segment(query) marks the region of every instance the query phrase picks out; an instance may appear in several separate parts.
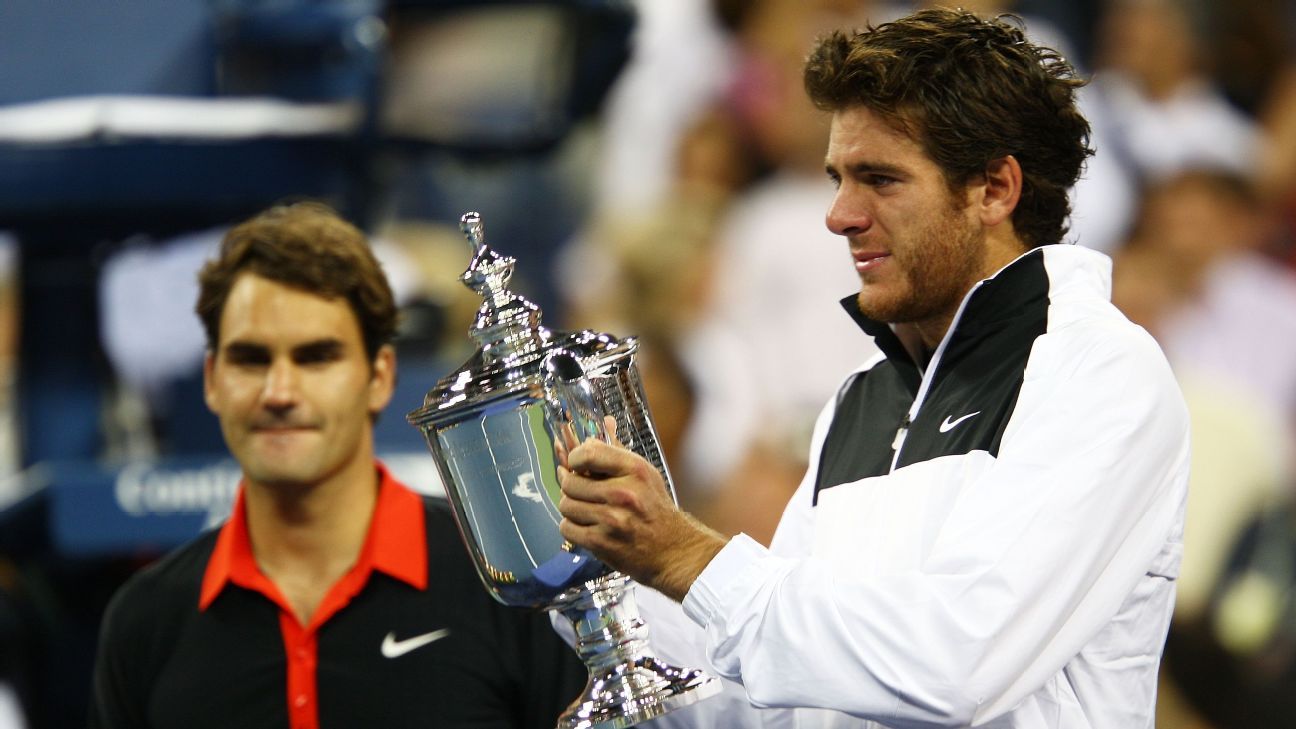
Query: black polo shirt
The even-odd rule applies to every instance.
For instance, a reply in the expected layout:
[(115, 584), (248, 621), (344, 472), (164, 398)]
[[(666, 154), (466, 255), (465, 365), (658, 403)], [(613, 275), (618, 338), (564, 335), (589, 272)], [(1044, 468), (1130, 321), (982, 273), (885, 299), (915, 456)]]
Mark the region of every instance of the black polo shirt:
[(335, 729), (346, 727), (434, 727), (488, 729), (553, 728), (557, 716), (583, 687), (587, 673), (571, 649), (556, 637), (544, 612), (500, 606), (483, 589), (443, 501), (414, 494), (379, 467), (382, 482), (370, 529), (356, 565), (332, 587), (308, 625), (300, 625), (279, 590), (255, 567), (240, 489), (232, 516), (220, 530), (208, 533), (132, 577), (116, 594), (105, 614), (94, 680), (90, 727), (178, 729), (222, 728)]

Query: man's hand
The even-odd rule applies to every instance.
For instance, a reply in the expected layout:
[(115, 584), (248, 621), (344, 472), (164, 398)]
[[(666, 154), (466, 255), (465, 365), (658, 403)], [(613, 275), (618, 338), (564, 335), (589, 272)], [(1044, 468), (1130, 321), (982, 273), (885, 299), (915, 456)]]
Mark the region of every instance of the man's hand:
[(566, 466), (559, 469), (562, 494), (558, 507), (564, 518), (560, 526), (563, 537), (592, 551), (601, 561), (680, 602), (700, 573), (727, 542), (724, 538), (676, 507), (657, 468), (632, 451), (591, 438), (565, 454)]

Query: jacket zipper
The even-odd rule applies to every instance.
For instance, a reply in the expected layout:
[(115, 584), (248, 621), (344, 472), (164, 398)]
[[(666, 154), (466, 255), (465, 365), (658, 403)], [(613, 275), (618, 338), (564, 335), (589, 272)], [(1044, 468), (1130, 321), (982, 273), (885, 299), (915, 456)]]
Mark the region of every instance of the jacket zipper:
[(975, 292), (986, 281), (982, 280), (976, 283), (965, 295), (950, 325), (923, 373), (919, 390), (910, 408), (898, 429), (892, 443), (893, 453), (889, 473), (896, 470), (902, 449), (910, 427), (926, 398), (935, 372), (938, 368), (948, 343), (961, 320), (964, 310)]
[(901, 450), (908, 432), (909, 425), (911, 424), (911, 418), (909, 414), (906, 414), (894, 437), (892, 445), (893, 451), (893, 457), (890, 469), (891, 471), (895, 470)]

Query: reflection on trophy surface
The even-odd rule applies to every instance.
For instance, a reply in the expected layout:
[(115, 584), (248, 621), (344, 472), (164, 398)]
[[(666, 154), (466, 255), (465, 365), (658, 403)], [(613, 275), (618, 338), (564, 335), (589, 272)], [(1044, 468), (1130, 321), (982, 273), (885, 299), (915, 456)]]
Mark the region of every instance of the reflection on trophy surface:
[(617, 440), (655, 465), (674, 494), (644, 395), (635, 359), (638, 341), (589, 332), (567, 333), (543, 328), (538, 307), (507, 289), (515, 260), (495, 254), (485, 243), (480, 215), (468, 212), (460, 222), (473, 254), (462, 281), (484, 298), (470, 333), (479, 348), (462, 368), (442, 379), (425, 397), (424, 406), (408, 415), (409, 422), (422, 431), (442, 476), (460, 530), (488, 592), (503, 604), (557, 610), (573, 623), (577, 650), (592, 674), (585, 691), (559, 719), (558, 727), (618, 729), (631, 726), (720, 692), (719, 681), (698, 670), (676, 668), (660, 662), (647, 647), (647, 628), (638, 616), (629, 579), (563, 539), (559, 531), (558, 449), (591, 436), (607, 440), (604, 417), (613, 418)]

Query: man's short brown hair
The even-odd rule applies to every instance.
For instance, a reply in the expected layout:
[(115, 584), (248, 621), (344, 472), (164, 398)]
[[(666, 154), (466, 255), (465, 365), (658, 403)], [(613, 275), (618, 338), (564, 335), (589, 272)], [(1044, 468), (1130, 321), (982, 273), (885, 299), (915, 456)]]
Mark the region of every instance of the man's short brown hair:
[(820, 40), (806, 63), (804, 81), (811, 100), (822, 110), (839, 111), (860, 105), (881, 116), (921, 145), (928, 156), (939, 166), (953, 191), (983, 175), (989, 163), (1012, 154), (1023, 170), (1022, 196), (1012, 216), (1015, 230), (1029, 247), (1061, 241), (1070, 209), (1067, 192), (1076, 181), (1089, 154), (1089, 124), (1075, 106), (1075, 90), (1085, 83), (1056, 51), (1030, 43), (1011, 15), (988, 20), (962, 10), (930, 9), (856, 33), (835, 32)]
[(368, 357), (372, 361), (381, 347), (392, 339), (396, 328), (397, 312), (390, 286), (363, 233), (323, 203), (303, 202), (273, 207), (230, 230), (223, 239), (217, 257), (207, 262), (199, 274), (200, 291), (195, 309), (205, 329), (209, 349), (215, 351), (219, 344), (219, 324), (226, 300), (237, 278), (246, 272), (326, 298), (345, 298), (357, 318)]

